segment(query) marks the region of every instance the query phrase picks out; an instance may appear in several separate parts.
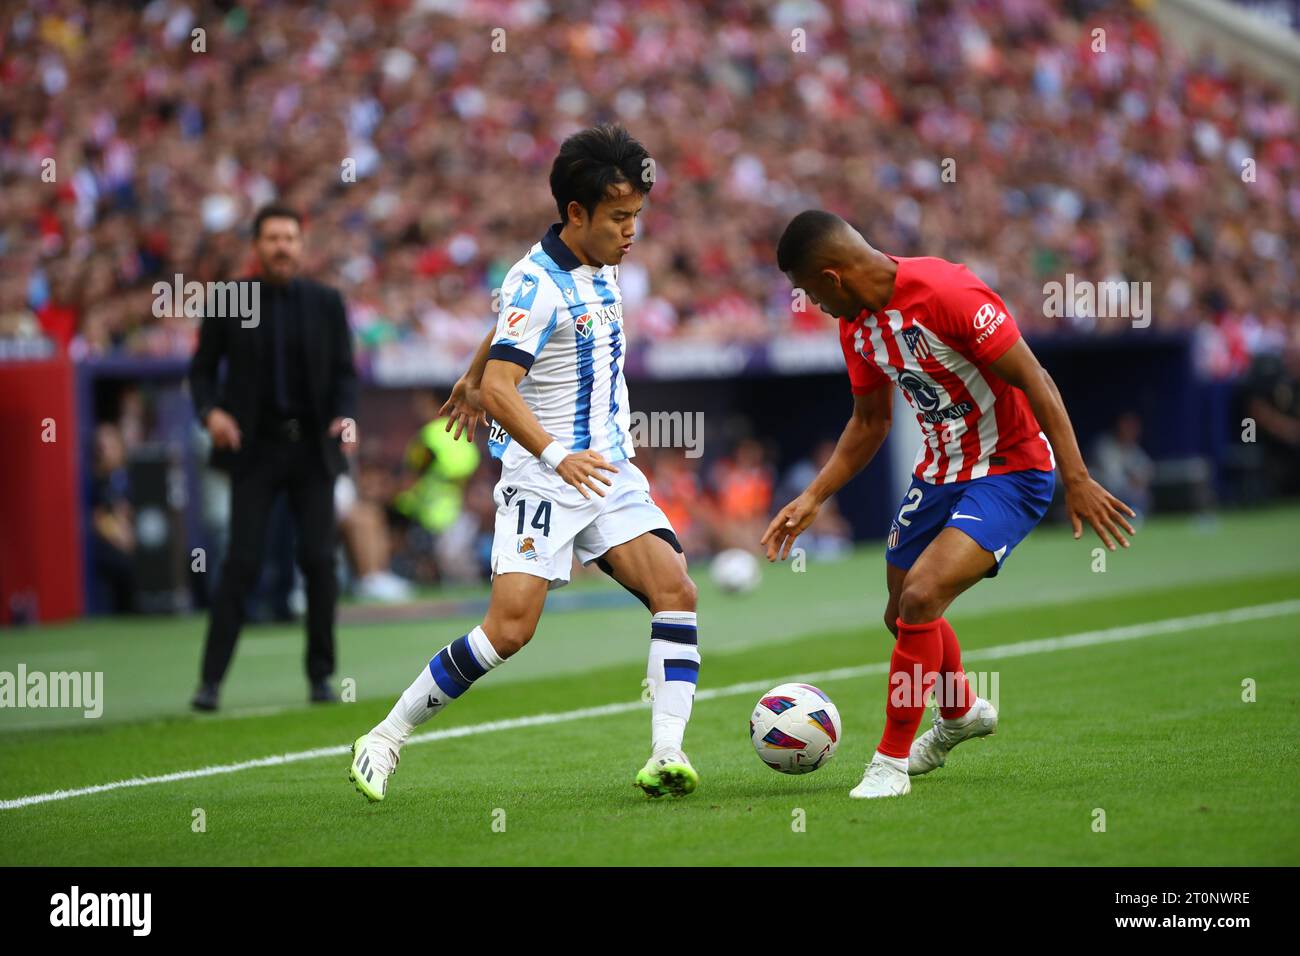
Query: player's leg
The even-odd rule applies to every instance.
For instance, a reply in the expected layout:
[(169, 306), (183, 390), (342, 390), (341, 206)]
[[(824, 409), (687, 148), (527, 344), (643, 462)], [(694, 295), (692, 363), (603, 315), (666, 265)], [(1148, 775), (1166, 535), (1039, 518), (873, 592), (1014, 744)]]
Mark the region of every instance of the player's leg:
[(647, 677), (652, 696), (652, 756), (636, 777), (636, 784), (650, 796), (680, 795), (694, 791), (699, 777), (682, 750), (685, 729), (691, 713), (700, 665), (696, 609), (696, 588), (687, 571), (686, 561), (675, 535), (668, 528), (658, 528), (608, 550), (599, 560), (600, 566), (631, 592), (643, 597), (652, 615)]
[(956, 633), (943, 614), (956, 596), (983, 577), (996, 575), (1011, 551), (1037, 525), (1050, 504), (1055, 482), (1053, 473), (1030, 471), (970, 481), (950, 515), (948, 524), (932, 546), (915, 564), (906, 580), (899, 614), (923, 624), (933, 620), (939, 625), (943, 659), (935, 689), (937, 709), (932, 727), (909, 747), (908, 774), (921, 775), (944, 765), (950, 750), (965, 740), (992, 735), (997, 729), (998, 716), (995, 705), (973, 693), (961, 665), (960, 648)]
[(494, 577), (489, 608), (482, 624), (448, 644), (430, 659), (380, 723), (354, 743), (349, 777), (370, 800), (383, 800), (388, 776), (396, 769), (401, 748), (417, 727), (430, 719), (471, 688), (475, 682), (521, 649), (533, 636), (542, 612), (549, 583), (547, 579), (524, 573), (506, 573)]
[(433, 656), (387, 717), (375, 728), (377, 732), (399, 744), (404, 743), (415, 727), (427, 721), (469, 690), (477, 680), (515, 654), (533, 637), (543, 609), (548, 586), (547, 579), (528, 574), (507, 573), (498, 575), (493, 580), (489, 607), (482, 624), (452, 641)]
[(891, 656), (885, 727), (876, 752), (853, 796), (866, 798), (900, 795), (911, 789), (907, 779), (912, 770), (909, 759), (916, 733), (923, 718), (926, 698), (933, 688), (944, 663), (943, 612), (956, 596), (984, 576), (995, 563), (991, 555), (953, 527), (944, 528), (929, 544), (903, 576), (897, 596), (896, 642)]
[(688, 574), (684, 554), (666, 514), (653, 502), (646, 478), (631, 461), (623, 461), (600, 515), (576, 536), (574, 546), (578, 558), (585, 563), (595, 562), (641, 600), (652, 615), (647, 677), (652, 694), (652, 755), (636, 777), (635, 784), (650, 796), (682, 795), (695, 789), (699, 776), (682, 751), (683, 732), (690, 716), (699, 668), (695, 586)]
[[(896, 636), (891, 656), (886, 708), (886, 735), (899, 734), (898, 721), (915, 710), (917, 724), (923, 711), (923, 702), (914, 705), (912, 694), (925, 692), (924, 675), (937, 669), (942, 660), (926, 634), (917, 635), (901, 623), (899, 611), (905, 586), (912, 569), (938, 536), (958, 495), (952, 486), (930, 484), (914, 477), (904, 496), (890, 529), (886, 545), (887, 584), (889, 593), (885, 614), (886, 627)], [(910, 788), (906, 747), (899, 755), (892, 745), (889, 752), (877, 748), (866, 768), (863, 779), (849, 794), (857, 798), (872, 798), (907, 794)]]
[(899, 597), (900, 625), (918, 625), (941, 617), (957, 596), (987, 576), (996, 565), (994, 556), (963, 531), (950, 524), (942, 529), (906, 574)]
[[(879, 751), (891, 757), (906, 756), (908, 775), (918, 776), (943, 765), (949, 750), (961, 741), (995, 732), (997, 715), (990, 703), (975, 696), (962, 670), (957, 635), (943, 615), (956, 597), (995, 570), (997, 558), (960, 529), (950, 524), (944, 529), (907, 574), (900, 597), (899, 610), (900, 640), (906, 633), (927, 652), (926, 669), (927, 679), (919, 696), (908, 696), (901, 706), (891, 708)], [(913, 738), (924, 715), (924, 696), (933, 688), (938, 706), (933, 727), (914, 742)], [(937, 663), (930, 674), (929, 661), (937, 657)], [(962, 513), (960, 503), (954, 511)]]
[[(941, 719), (957, 720), (965, 716), (976, 701), (962, 666), (960, 648), (955, 632), (946, 618), (941, 618), (942, 654), (934, 691)], [(904, 581), (909, 571), (886, 563), (888, 599), (883, 621), (887, 628), (897, 639), (898, 634), (899, 604)], [(916, 748), (914, 744), (909, 760), (909, 773), (913, 776), (927, 771), (918, 769), (915, 760)]]
[[(349, 776), (370, 800), (383, 799), (387, 777), (396, 766), (398, 752), (415, 727), (434, 716), (469, 689), (475, 681), (516, 653), (533, 635), (544, 606), (547, 590), (569, 581), (575, 532), (590, 523), (600, 505), (584, 499), (555, 475), (542, 473), (539, 465), (527, 465), (502, 477), (493, 494), (498, 506), (492, 557), (494, 575), (489, 609), (483, 623), (437, 652), (399, 699), (386, 718), (354, 744), (354, 758)], [(367, 759), (380, 769), (369, 780), (361, 765)]]
[[(940, 619), (942, 640), (941, 661), (934, 687), (940, 718), (955, 721), (965, 716), (978, 699), (970, 688), (962, 666), (959, 642), (954, 630), (944, 617)], [(886, 563), (888, 598), (884, 619), (887, 628), (897, 637), (899, 621), (899, 605), (904, 583), (910, 570)], [(926, 759), (917, 760), (917, 747), (914, 742), (909, 758), (908, 769), (909, 775), (917, 775), (933, 768)]]
[(884, 614), (884, 622), (888, 630), (896, 639), (898, 632), (898, 607), (904, 581), (909, 570), (886, 562), (886, 579), (888, 595), (886, 608)]
[(377, 733), (399, 744), (404, 743), (414, 728), (425, 722), (468, 691), (477, 680), (515, 654), (533, 637), (543, 609), (548, 586), (547, 579), (528, 574), (506, 573), (494, 577), (488, 611), (482, 624), (454, 640), (433, 656), (387, 717), (374, 729)]

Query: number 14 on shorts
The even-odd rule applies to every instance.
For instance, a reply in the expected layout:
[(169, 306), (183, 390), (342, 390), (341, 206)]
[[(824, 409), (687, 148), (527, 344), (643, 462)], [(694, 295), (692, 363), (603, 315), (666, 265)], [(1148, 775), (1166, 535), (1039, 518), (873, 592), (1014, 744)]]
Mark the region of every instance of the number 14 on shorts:
[[(551, 502), (547, 500), (541, 500), (536, 504), (531, 522), (528, 526), (540, 531), (542, 537), (549, 537), (551, 516)], [(518, 513), (517, 534), (521, 535), (525, 533), (528, 505), (527, 499), (521, 498), (515, 503)]]

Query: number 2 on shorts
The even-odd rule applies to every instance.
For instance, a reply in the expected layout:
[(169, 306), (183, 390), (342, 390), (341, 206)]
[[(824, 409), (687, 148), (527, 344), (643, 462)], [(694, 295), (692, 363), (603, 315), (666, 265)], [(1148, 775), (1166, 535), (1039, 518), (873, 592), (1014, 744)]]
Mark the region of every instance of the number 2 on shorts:
[(903, 516), (919, 508), (923, 494), (922, 489), (913, 487), (909, 489), (905, 497), (907, 500), (900, 508), (897, 518), (897, 522), (903, 526), (910, 526), (911, 521)]

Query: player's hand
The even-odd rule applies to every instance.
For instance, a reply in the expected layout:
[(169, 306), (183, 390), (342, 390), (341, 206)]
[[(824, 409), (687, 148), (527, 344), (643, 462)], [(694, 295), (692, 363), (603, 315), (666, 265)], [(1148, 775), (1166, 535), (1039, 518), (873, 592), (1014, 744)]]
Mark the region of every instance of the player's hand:
[(604, 498), (604, 492), (599, 486), (599, 482), (611, 487), (612, 482), (601, 473), (602, 470), (617, 474), (618, 470), (596, 451), (584, 450), (569, 454), (561, 461), (556, 469), (558, 475), (581, 492), (585, 498), (591, 499), (588, 489)]
[(213, 408), (206, 417), (205, 424), (213, 443), (216, 448), (238, 451), (241, 445), (241, 434), (237, 421), (230, 414), (219, 408)]
[(759, 543), (766, 547), (766, 555), (769, 561), (776, 560), (779, 552), (780, 560), (786, 560), (798, 535), (808, 528), (817, 516), (820, 505), (814, 498), (805, 493), (789, 503), (774, 517)]
[(1109, 550), (1114, 551), (1116, 539), (1122, 547), (1129, 548), (1129, 541), (1119, 529), (1123, 528), (1131, 535), (1137, 533), (1126, 517), (1137, 517), (1133, 509), (1115, 497), (1091, 477), (1086, 477), (1071, 484), (1067, 482), (1065, 494), (1065, 503), (1073, 528), (1073, 536), (1076, 541), (1082, 536), (1083, 521), (1089, 524)]
[(472, 386), (463, 375), (455, 384), (448, 399), (438, 414), (449, 418), (445, 430), (450, 432), (454, 428), (453, 440), (459, 439), (463, 432), (468, 442), (473, 443), (477, 425), (481, 421), (487, 425), (486, 413), (480, 401), (480, 389), (476, 386)]

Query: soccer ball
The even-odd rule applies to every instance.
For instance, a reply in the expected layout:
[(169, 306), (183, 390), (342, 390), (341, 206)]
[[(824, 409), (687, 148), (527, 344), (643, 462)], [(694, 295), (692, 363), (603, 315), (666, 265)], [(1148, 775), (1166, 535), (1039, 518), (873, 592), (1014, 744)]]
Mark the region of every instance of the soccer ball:
[(759, 562), (753, 554), (743, 549), (733, 548), (721, 552), (714, 559), (710, 569), (712, 581), (722, 591), (728, 593), (741, 593), (751, 591), (760, 584), (761, 574)]
[(814, 771), (831, 759), (842, 735), (841, 720), (836, 707), (822, 691), (810, 684), (788, 683), (777, 686), (760, 698), (750, 718), (751, 741), (760, 759), (772, 769), (789, 774), (802, 774)]

